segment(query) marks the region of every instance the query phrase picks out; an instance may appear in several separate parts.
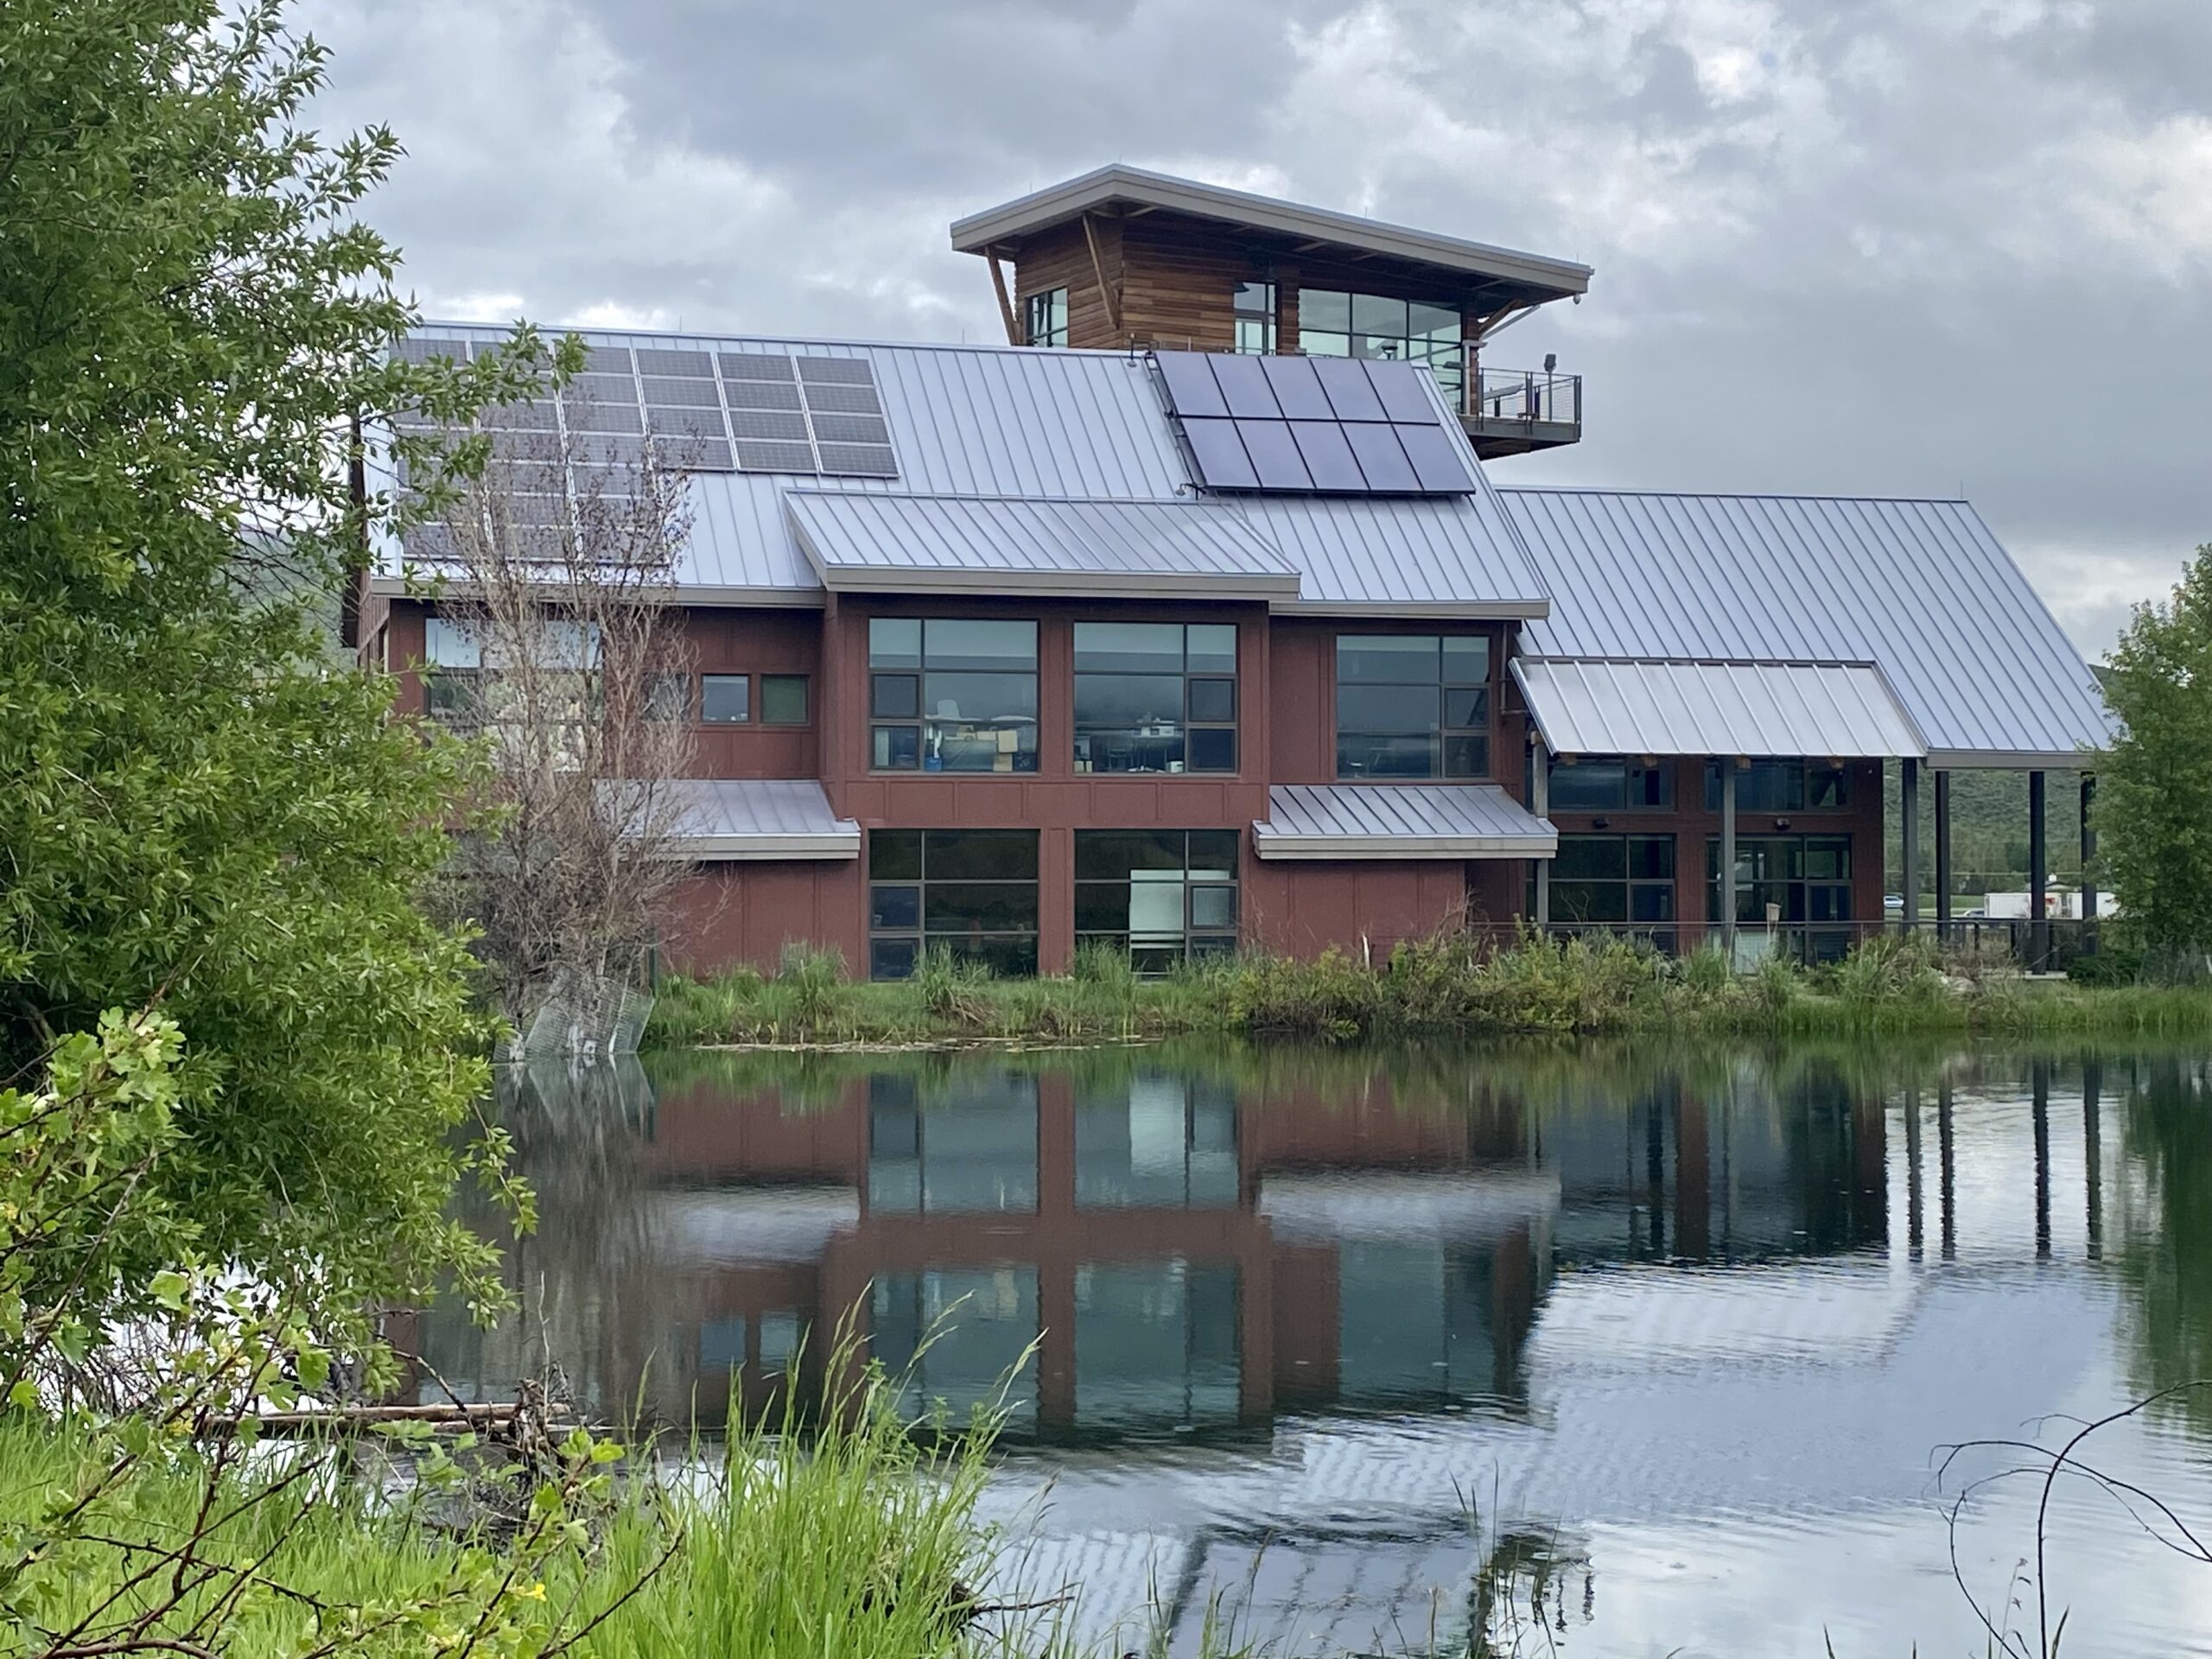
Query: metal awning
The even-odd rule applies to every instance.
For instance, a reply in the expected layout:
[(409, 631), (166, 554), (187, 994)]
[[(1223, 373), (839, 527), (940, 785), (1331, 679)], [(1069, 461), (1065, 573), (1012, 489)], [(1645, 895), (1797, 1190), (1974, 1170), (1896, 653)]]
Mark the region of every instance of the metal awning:
[(987, 594), (1022, 594), (1262, 601), (1297, 597), (1300, 574), (1233, 506), (1197, 502), (970, 499), (873, 493), (793, 490), (786, 497), (787, 510), (800, 543), (830, 591), (951, 592)]
[(660, 787), (681, 791), (688, 799), (673, 850), (702, 861), (857, 859), (861, 852), (861, 833), (856, 821), (836, 817), (822, 785), (814, 780), (686, 779), (664, 782)]
[(1580, 755), (1883, 758), (1925, 758), (1927, 748), (1878, 669), (1867, 664), (1650, 661), (1522, 657), (1510, 669), (1548, 748), (1554, 754)]
[(1253, 825), (1256, 856), (1268, 860), (1551, 858), (1557, 850), (1557, 835), (1552, 824), (1529, 812), (1497, 785), (1277, 785), (1269, 790), (1269, 817)]

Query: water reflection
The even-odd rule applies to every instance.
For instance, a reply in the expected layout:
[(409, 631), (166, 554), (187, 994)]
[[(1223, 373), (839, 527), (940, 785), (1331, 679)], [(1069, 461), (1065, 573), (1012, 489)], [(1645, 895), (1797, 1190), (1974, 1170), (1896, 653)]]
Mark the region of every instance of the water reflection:
[[(924, 1412), (1004, 1399), (1014, 1453), (1002, 1497), (1035, 1533), (1027, 1584), (1084, 1584), (1090, 1635), (1135, 1643), (1110, 1621), (1141, 1607), (1187, 1651), (1214, 1596), (1249, 1636), (1296, 1650), (1376, 1647), (1376, 1631), (1442, 1632), (1473, 1653), (1536, 1639), (1576, 1650), (1700, 1652), (1890, 1650), (1964, 1628), (1927, 1487), (1930, 1446), (2212, 1372), (2212, 1110), (2202, 1063), (2167, 1057), (1818, 1052), (1785, 1054), (1550, 1050), (1390, 1055), (1212, 1050), (805, 1063), (695, 1055), (594, 1073), (510, 1077), (505, 1105), (545, 1222), (508, 1255), (519, 1316), (486, 1334), (441, 1311), (420, 1339), (444, 1383), (493, 1394), (550, 1363), (594, 1412), (704, 1427), (779, 1402), (793, 1357), (804, 1406), (825, 1393), (823, 1335), (844, 1319)], [(2125, 1612), (2069, 1631), (2069, 1650), (2211, 1649), (2163, 1586), (2113, 1559)], [(2190, 1430), (2170, 1413), (2122, 1451), (2162, 1478), (2183, 1434), (2212, 1426), (2211, 1398)], [(2020, 1541), (1994, 1517), (1966, 1559), (2009, 1569)], [(1835, 1560), (1878, 1592), (1838, 1594)]]

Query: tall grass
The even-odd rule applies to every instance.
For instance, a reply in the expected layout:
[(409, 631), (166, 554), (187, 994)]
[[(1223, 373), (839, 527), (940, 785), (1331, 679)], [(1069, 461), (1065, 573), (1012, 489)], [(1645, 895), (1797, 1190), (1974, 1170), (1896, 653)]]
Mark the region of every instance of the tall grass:
[[(740, 1427), (714, 1456), (640, 1465), (524, 1591), (525, 1605), (542, 1600), (544, 1633), (584, 1631), (569, 1652), (601, 1659), (657, 1659), (702, 1651), (766, 1659), (898, 1659), (1013, 1649), (1036, 1656), (1051, 1649), (1033, 1616), (981, 1611), (978, 1593), (994, 1540), (975, 1520), (990, 1434), (987, 1423), (925, 1446), (897, 1416), (889, 1387), (864, 1377), (836, 1410), (801, 1432), (796, 1415)], [(391, 1494), (388, 1483), (340, 1474), (287, 1485), (291, 1447), (226, 1477), (207, 1507), (206, 1461), (189, 1448), (143, 1469), (105, 1498), (83, 1537), (33, 1537), (42, 1497), (83, 1484), (103, 1454), (91, 1430), (16, 1414), (0, 1420), (0, 1567), (20, 1545), (66, 1553), (61, 1604), (39, 1606), (39, 1624), (54, 1630), (114, 1595), (130, 1605), (130, 1576), (158, 1563), (152, 1553), (197, 1535), (194, 1559), (215, 1567), (208, 1599), (227, 1582), (223, 1569), (252, 1570), (261, 1585), (221, 1624), (225, 1652), (238, 1659), (313, 1652), (324, 1610), (372, 1608), (413, 1601), (450, 1603), (456, 1653), (474, 1617), (461, 1587), (499, 1573), (504, 1559), (495, 1529), (454, 1525), (449, 1510)], [(186, 1643), (202, 1602), (191, 1600), (147, 1637)]]
[(1374, 966), (1333, 950), (1309, 960), (1258, 956), (1194, 964), (1162, 979), (1138, 979), (1120, 954), (1085, 946), (1068, 975), (1002, 982), (933, 950), (906, 982), (865, 985), (844, 980), (835, 957), (802, 956), (770, 978), (743, 971), (706, 982), (675, 978), (664, 983), (647, 1035), (652, 1045), (905, 1045), (966, 1042), (1046, 1043), (1149, 1040), (1185, 1033), (1292, 1034), (1334, 1041), (1402, 1035), (1620, 1034), (1672, 1031), (1755, 1036), (1855, 1038), (1874, 1033), (2176, 1036), (2212, 1031), (2212, 987), (2030, 983), (1986, 962), (1943, 959), (1926, 943), (1878, 937), (1839, 963), (1807, 969), (1778, 955), (1739, 975), (1717, 950), (1701, 950), (1678, 962), (1609, 935), (1522, 941), (1496, 951), (1460, 935), (1402, 943)]

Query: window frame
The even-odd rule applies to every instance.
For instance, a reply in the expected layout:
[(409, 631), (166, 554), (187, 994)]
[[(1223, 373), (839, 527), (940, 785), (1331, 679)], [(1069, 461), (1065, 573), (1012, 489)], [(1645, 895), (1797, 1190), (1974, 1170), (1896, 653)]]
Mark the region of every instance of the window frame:
[[(1242, 833), (1235, 830), (1165, 830), (1144, 828), (1077, 828), (1073, 833), (1072, 876), (1074, 938), (1077, 950), (1088, 944), (1117, 944), (1142, 976), (1163, 976), (1184, 963), (1235, 954), (1241, 944), (1243, 915), (1241, 885)], [(1112, 892), (1125, 895), (1120, 912), (1133, 923), (1138, 870), (1165, 879), (1175, 867), (1133, 865), (1121, 879), (1083, 875), (1084, 846), (1114, 836), (1179, 837), (1182, 861), (1179, 868), (1179, 944), (1154, 943), (1140, 947), (1135, 927), (1084, 928), (1083, 909), (1086, 896), (1095, 899)], [(1193, 836), (1228, 837), (1227, 877), (1211, 873), (1216, 867), (1209, 862), (1203, 875), (1194, 874)], [(1230, 920), (1201, 922), (1197, 916), (1200, 895), (1227, 893)], [(1163, 879), (1147, 885), (1163, 887), (1170, 884)], [(1140, 949), (1153, 960), (1139, 961)]]
[(1025, 296), (1023, 316), (1026, 344), (1033, 347), (1066, 348), (1069, 344), (1071, 312), (1071, 289), (1065, 284), (1033, 292)]
[[(760, 682), (757, 702), (757, 723), (764, 727), (784, 729), (803, 728), (812, 724), (813, 707), (809, 674), (780, 672), (760, 672), (757, 677)], [(772, 718), (769, 712), (769, 685), (771, 682), (794, 683), (798, 687), (801, 708), (798, 719)]]
[[(867, 842), (868, 977), (871, 982), (910, 978), (930, 947), (943, 944), (961, 959), (986, 961), (1001, 977), (1033, 977), (1037, 973), (1041, 927), (1041, 835), (1037, 830), (948, 827), (933, 830), (901, 828), (868, 830)], [(1027, 928), (968, 926), (963, 935), (948, 928), (931, 928), (930, 892), (931, 887), (1028, 893), (1030, 923)], [(931, 876), (931, 841), (932, 837), (983, 837), (998, 845), (1011, 846), (1026, 837), (1032, 874), (1024, 878), (976, 877), (963, 874)], [(915, 874), (878, 875), (878, 855), (905, 852), (901, 842), (912, 836)], [(888, 894), (911, 893), (912, 923), (880, 924)], [(886, 972), (879, 946), (907, 947), (903, 970)], [(951, 850), (940, 845), (937, 852), (941, 859)], [(1011, 952), (978, 947), (1010, 946)]]
[[(1847, 833), (1826, 830), (1737, 836), (1738, 864), (1751, 864), (1751, 878), (1738, 880), (1737, 927), (1766, 927), (1762, 892), (1778, 890), (1782, 896), (1777, 929), (1797, 936), (1808, 960), (1829, 961), (1847, 954), (1859, 920), (1852, 914), (1854, 882), (1853, 866), (1854, 836)], [(1720, 914), (1719, 836), (1706, 836), (1707, 912), (1709, 925), (1725, 925), (1727, 919)], [(1758, 860), (1778, 850), (1788, 856), (1783, 872), (1780, 876), (1758, 874)], [(1840, 873), (1815, 876), (1811, 872), (1815, 852), (1837, 858)], [(1840, 898), (1841, 915), (1816, 915), (1816, 892), (1832, 902)]]
[[(1336, 777), (1340, 781), (1428, 782), (1486, 781), (1495, 779), (1497, 686), (1500, 652), (1494, 637), (1487, 632), (1418, 633), (1338, 632), (1334, 636), (1331, 690)], [(1410, 727), (1390, 731), (1376, 727), (1347, 727), (1344, 715), (1344, 690), (1347, 686), (1435, 690), (1436, 724), (1427, 734), (1430, 741), (1428, 770), (1417, 772), (1360, 771), (1346, 766), (1346, 736), (1370, 741), (1413, 736)], [(1436, 647), (1434, 680), (1347, 678), (1342, 671), (1347, 645), (1373, 640), (1433, 642)], [(1446, 646), (1453, 642), (1480, 644), (1484, 658), (1484, 678), (1479, 682), (1451, 677)], [(1449, 718), (1452, 692), (1479, 691), (1484, 718), (1480, 725), (1453, 725)], [(1471, 770), (1452, 767), (1453, 741), (1481, 741), (1481, 766)]]
[[(1624, 755), (1578, 755), (1571, 765), (1546, 753), (1545, 761), (1548, 770), (1547, 798), (1548, 810), (1554, 814), (1617, 813), (1627, 814), (1672, 812), (1675, 807), (1675, 767), (1663, 759), (1649, 766)], [(1601, 802), (1562, 800), (1559, 793), (1561, 777), (1588, 776), (1597, 770), (1618, 767), (1620, 774), (1618, 797)], [(1656, 778), (1659, 783), (1656, 799), (1638, 799), (1637, 780)]]
[[(700, 672), (696, 711), (696, 724), (719, 728), (754, 724), (754, 705), (750, 673), (722, 671)], [(709, 682), (732, 682), (743, 688), (743, 711), (734, 717), (709, 715)]]
[(1279, 287), (1272, 276), (1240, 281), (1230, 289), (1233, 351), (1242, 354), (1275, 354), (1279, 340), (1278, 317)]
[[(1463, 388), (1466, 324), (1463, 314), (1448, 336), (1440, 326), (1421, 334), (1413, 330), (1413, 308), (1422, 305), (1441, 313), (1451, 308), (1433, 301), (1414, 300), (1354, 289), (1301, 286), (1299, 297), (1300, 349), (1304, 354), (1419, 362), (1427, 365), (1446, 393), (1456, 402)], [(1378, 306), (1397, 307), (1404, 320), (1402, 334), (1360, 327), (1361, 301), (1365, 300), (1370, 313)], [(1343, 300), (1343, 327), (1314, 326), (1308, 321), (1314, 299)], [(1382, 341), (1399, 348), (1395, 352), (1359, 347)]]
[[(1848, 811), (1851, 801), (1851, 767), (1848, 762), (1835, 766), (1802, 757), (1759, 759), (1738, 772), (1738, 816), (1784, 814), (1808, 811), (1821, 813)], [(1754, 778), (1775, 776), (1777, 772), (1786, 779), (1785, 804), (1777, 804), (1759, 799), (1745, 787)], [(1717, 814), (1721, 810), (1719, 760), (1705, 763), (1703, 791), (1706, 811)]]
[[(1137, 621), (1075, 620), (1071, 630), (1070, 699), (1071, 719), (1071, 766), (1077, 776), (1170, 776), (1231, 777), (1241, 772), (1241, 629), (1236, 623)], [(1177, 741), (1182, 754), (1158, 771), (1132, 766), (1125, 768), (1100, 767), (1095, 751), (1097, 736), (1129, 729), (1112, 723), (1084, 722), (1082, 714), (1082, 682), (1086, 679), (1160, 679), (1176, 677), (1181, 682)], [(1142, 669), (1107, 669), (1082, 667), (1084, 629), (1127, 626), (1179, 629), (1180, 669), (1174, 674)], [(1194, 628), (1224, 628), (1230, 635), (1230, 667), (1228, 672), (1193, 669), (1191, 631)], [(1231, 753), (1227, 766), (1193, 765), (1193, 733), (1227, 731)], [(1225, 684), (1229, 687), (1230, 713), (1228, 719), (1198, 719), (1192, 713), (1197, 686)]]
[[(930, 633), (931, 623), (1009, 623), (1026, 626), (1031, 631), (1028, 669), (987, 670), (943, 668), (938, 672), (1004, 675), (1013, 678), (1026, 672), (1030, 682), (1030, 703), (1041, 713), (1040, 626), (1036, 619), (949, 614), (931, 616), (873, 616), (868, 620), (868, 771), (880, 774), (925, 773), (981, 776), (1004, 775), (998, 767), (946, 766), (942, 764), (943, 733), (937, 733), (938, 753), (931, 754), (932, 728), (943, 722), (930, 711)], [(876, 662), (878, 626), (912, 623), (917, 628), (914, 664)], [(1020, 728), (1014, 728), (1015, 747), (995, 750), (1011, 758), (1004, 773), (1034, 776), (1040, 769), (1040, 720), (1031, 715), (1024, 747)], [(886, 686), (903, 683), (912, 690), (913, 714), (878, 712)], [(878, 758), (886, 749), (880, 740), (897, 732), (911, 734), (911, 765)]]
[[(1552, 925), (1566, 931), (1616, 934), (1643, 940), (1671, 955), (1679, 948), (1679, 841), (1675, 832), (1565, 832), (1559, 836), (1560, 854), (1602, 845), (1619, 848), (1621, 874), (1562, 876), (1558, 870), (1559, 858), (1555, 855), (1549, 885)], [(1579, 889), (1619, 888), (1619, 916), (1560, 915), (1563, 899)], [(1638, 849), (1664, 848), (1664, 875), (1639, 874)], [(1638, 916), (1638, 893), (1651, 895), (1654, 901), (1647, 907), (1659, 913)]]

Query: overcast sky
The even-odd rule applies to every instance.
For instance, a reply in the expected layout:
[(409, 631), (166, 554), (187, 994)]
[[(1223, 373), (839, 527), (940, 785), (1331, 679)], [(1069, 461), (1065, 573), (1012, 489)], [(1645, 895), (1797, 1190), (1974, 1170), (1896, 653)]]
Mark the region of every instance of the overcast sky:
[(336, 52), (327, 124), (391, 123), (410, 154), (371, 215), (404, 249), (407, 280), (433, 316), (874, 337), (995, 340), (1001, 333), (984, 265), (948, 250), (950, 219), (1115, 160), (1592, 264), (1586, 302), (1548, 308), (1497, 343), (1490, 361), (1534, 365), (1548, 350), (1585, 375), (1586, 441), (1561, 453), (1497, 463), (1498, 481), (1970, 497), (2087, 652), (2101, 654), (2133, 600), (2165, 592), (2190, 548), (2212, 538), (2212, 0), (305, 0), (298, 17)]

